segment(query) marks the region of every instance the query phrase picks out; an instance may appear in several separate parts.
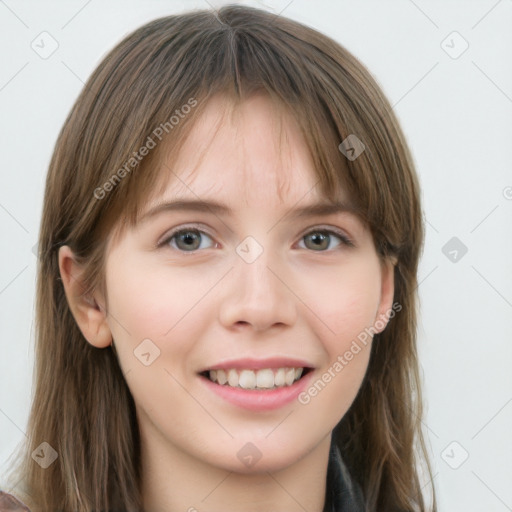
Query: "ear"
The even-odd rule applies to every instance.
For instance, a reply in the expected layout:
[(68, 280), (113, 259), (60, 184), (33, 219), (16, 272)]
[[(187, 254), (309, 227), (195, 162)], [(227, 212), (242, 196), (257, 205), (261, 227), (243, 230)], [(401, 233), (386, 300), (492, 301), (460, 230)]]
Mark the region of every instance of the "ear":
[(377, 333), (382, 332), (386, 327), (390, 318), (394, 316), (393, 304), (394, 292), (394, 272), (397, 261), (396, 257), (389, 257), (381, 262), (381, 294), (380, 301), (375, 320), (374, 327)]
[(104, 305), (100, 296), (84, 295), (85, 287), (82, 280), (82, 269), (78, 264), (71, 249), (67, 246), (61, 246), (58, 255), (59, 268), (62, 281), (68, 303), (71, 311), (79, 328), (86, 339), (90, 344), (98, 348), (104, 348), (110, 345), (112, 341), (112, 335), (107, 320), (107, 314)]

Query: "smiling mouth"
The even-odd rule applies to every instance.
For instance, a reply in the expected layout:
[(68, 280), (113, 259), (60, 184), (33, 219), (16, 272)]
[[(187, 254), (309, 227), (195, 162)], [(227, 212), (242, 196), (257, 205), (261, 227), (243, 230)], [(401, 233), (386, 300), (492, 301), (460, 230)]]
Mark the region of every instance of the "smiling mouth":
[(312, 368), (306, 367), (297, 367), (295, 368), (287, 367), (281, 368), (269, 368), (257, 370), (243, 369), (220, 369), (206, 370), (198, 374), (221, 386), (253, 390), (269, 390), (292, 386), (296, 382), (312, 371)]

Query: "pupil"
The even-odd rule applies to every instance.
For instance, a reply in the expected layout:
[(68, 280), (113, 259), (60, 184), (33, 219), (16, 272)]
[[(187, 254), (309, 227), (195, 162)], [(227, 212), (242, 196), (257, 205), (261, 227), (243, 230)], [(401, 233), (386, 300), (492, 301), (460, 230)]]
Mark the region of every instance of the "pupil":
[(320, 233), (318, 233), (311, 236), (314, 245), (318, 248), (325, 248), (325, 241), (326, 243), (328, 237), (324, 234)]
[(195, 242), (197, 242), (197, 234), (192, 232), (186, 232), (185, 234), (181, 235), (181, 239), (185, 244), (188, 248), (194, 247), (196, 245)]

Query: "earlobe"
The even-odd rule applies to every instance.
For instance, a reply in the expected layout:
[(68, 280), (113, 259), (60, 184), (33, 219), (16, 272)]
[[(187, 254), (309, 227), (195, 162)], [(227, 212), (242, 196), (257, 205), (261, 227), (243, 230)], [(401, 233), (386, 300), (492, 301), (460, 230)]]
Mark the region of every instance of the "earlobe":
[(82, 279), (82, 269), (78, 264), (71, 249), (67, 246), (62, 246), (59, 250), (58, 257), (59, 269), (67, 301), (74, 318), (83, 335), (90, 344), (98, 348), (104, 348), (110, 345), (112, 340), (112, 335), (107, 320), (107, 314), (104, 305), (99, 297), (84, 294), (85, 288)]

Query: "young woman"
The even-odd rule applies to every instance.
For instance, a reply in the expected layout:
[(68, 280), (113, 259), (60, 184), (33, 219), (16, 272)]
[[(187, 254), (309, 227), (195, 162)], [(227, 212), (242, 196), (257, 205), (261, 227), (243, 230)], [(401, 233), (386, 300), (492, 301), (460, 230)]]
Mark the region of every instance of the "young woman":
[(261, 511), (433, 511), (422, 494), (421, 463), (431, 472), (421, 430), (421, 398), (416, 347), (416, 272), (424, 237), (418, 183), (404, 137), (390, 106), (368, 71), (346, 49), (319, 32), (283, 17), (243, 6), (226, 6), (217, 11), (197, 11), (155, 20), (126, 37), (100, 64), (84, 88), (60, 133), (47, 178), (40, 235), (37, 299), (36, 389), (27, 432), (29, 438), (2, 502), (36, 511), (254, 512)]

